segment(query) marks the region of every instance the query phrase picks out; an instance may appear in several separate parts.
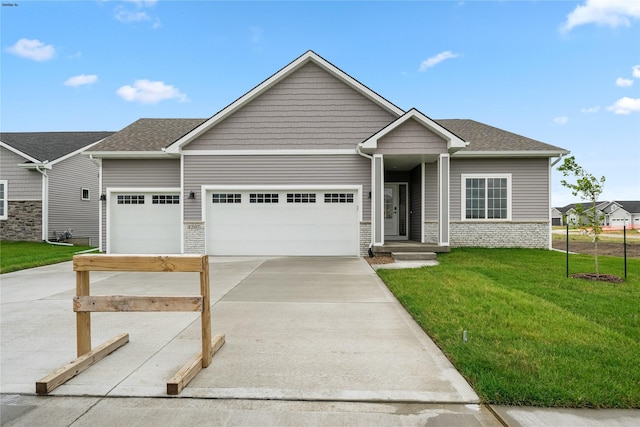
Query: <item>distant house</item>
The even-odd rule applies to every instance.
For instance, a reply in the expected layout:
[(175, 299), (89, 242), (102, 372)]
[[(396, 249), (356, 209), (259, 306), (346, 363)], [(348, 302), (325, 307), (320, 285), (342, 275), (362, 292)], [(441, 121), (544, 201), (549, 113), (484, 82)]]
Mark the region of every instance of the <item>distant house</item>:
[(640, 229), (640, 201), (613, 201), (604, 206), (603, 211), (605, 216), (604, 225), (616, 228), (621, 228), (626, 225), (629, 228)]
[(562, 208), (552, 207), (551, 212), (552, 226), (558, 226), (563, 225), (563, 218), (564, 216), (562, 211), (560, 209)]
[(113, 132), (22, 132), (18, 133), (0, 133), (0, 240), (38, 241), (54, 239), (61, 233), (71, 229), (74, 236), (88, 238), (92, 245), (98, 245), (99, 223), (99, 168), (96, 161), (80, 153), (86, 149), (112, 134)]
[(101, 161), (102, 220), (101, 249), (109, 253), (205, 253), (213, 255), (363, 255), (399, 240), (432, 245), (441, 250), (461, 246), (550, 248), (550, 161), (568, 154), (567, 150), (468, 119), (433, 120), (416, 109), (403, 110), (310, 50), (208, 119), (140, 119), (84, 152)]
[[(562, 220), (561, 225), (581, 225), (586, 223), (586, 218), (579, 218), (577, 212), (576, 207), (581, 204), (585, 210), (591, 208), (591, 203), (584, 201), (586, 202), (575, 203), (569, 204), (563, 207), (555, 208), (561, 212), (562, 216)], [(610, 203), (606, 201), (597, 201), (596, 204), (596, 214), (602, 218), (601, 225), (604, 225), (604, 219), (605, 215), (603, 209)]]

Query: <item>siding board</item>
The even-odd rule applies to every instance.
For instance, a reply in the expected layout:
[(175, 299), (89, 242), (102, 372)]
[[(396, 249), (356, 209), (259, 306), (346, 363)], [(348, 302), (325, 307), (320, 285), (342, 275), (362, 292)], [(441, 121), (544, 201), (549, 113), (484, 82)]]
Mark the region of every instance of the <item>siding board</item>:
[(42, 200), (42, 176), (39, 172), (22, 168), (17, 165), (27, 163), (26, 159), (4, 148), (0, 148), (0, 179), (8, 181), (8, 200)]
[(446, 142), (440, 137), (414, 120), (408, 120), (383, 137), (378, 142), (378, 148), (376, 153), (383, 154), (436, 154), (447, 153), (447, 149)]
[(184, 204), (185, 214), (185, 221), (200, 221), (202, 217), (201, 212), (201, 185), (312, 185), (316, 186), (329, 185), (363, 185), (363, 220), (370, 220), (370, 200), (367, 196), (371, 190), (371, 161), (358, 155), (306, 155), (268, 156), (185, 156), (184, 161), (185, 176), (184, 180), (185, 192), (194, 191), (196, 195), (196, 201), (188, 201)]
[(301, 68), (237, 111), (196, 140), (186, 146), (184, 150), (283, 149), (296, 149), (315, 148), (338, 149), (355, 148), (356, 144), (362, 141), (395, 119), (393, 115), (341, 81), (313, 63), (309, 63)]

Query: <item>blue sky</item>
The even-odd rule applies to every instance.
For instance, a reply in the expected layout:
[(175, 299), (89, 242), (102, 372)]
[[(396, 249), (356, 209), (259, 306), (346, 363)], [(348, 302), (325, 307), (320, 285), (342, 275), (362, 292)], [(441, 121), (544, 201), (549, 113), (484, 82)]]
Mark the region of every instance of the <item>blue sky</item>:
[[(2, 131), (117, 131), (141, 117), (209, 117), (308, 50), (312, 50), (403, 109), (417, 108), (433, 119), (456, 118), (472, 119), (570, 150), (579, 164), (594, 175), (607, 177), (603, 199), (640, 200), (640, 0), (522, 1), (411, 1), (403, 2), (363, 1), (299, 2), (135, 1), (30, 1), (8, 0), (1, 6), (1, 62), (0, 127)], [(553, 172), (553, 204), (560, 206), (576, 200), (560, 183), (561, 174)]]

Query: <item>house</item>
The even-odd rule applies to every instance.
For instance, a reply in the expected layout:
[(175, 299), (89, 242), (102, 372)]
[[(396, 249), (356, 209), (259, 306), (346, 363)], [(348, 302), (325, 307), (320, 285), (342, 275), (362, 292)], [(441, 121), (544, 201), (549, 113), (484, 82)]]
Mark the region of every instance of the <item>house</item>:
[(552, 226), (559, 226), (563, 224), (563, 221), (564, 215), (560, 208), (556, 207), (552, 207), (551, 210), (551, 214)]
[[(576, 206), (581, 205), (583, 210), (587, 210), (591, 208), (591, 203), (586, 201), (585, 202), (573, 203), (557, 209), (561, 212), (563, 220), (561, 225), (567, 225), (567, 224), (576, 226), (581, 224), (583, 225), (589, 223), (585, 216), (580, 217)], [(596, 215), (600, 220), (601, 225), (604, 225), (605, 214), (603, 209), (610, 203), (606, 201), (596, 201), (595, 205)]]
[(215, 255), (366, 255), (370, 247), (378, 248), (397, 240), (420, 242), (445, 251), (454, 246), (517, 247), (550, 248), (550, 174), (552, 163), (567, 154), (566, 150), (471, 120), (434, 120), (414, 108), (406, 112), (310, 50), (208, 119), (140, 119), (84, 152), (100, 162), (101, 222), (101, 248), (109, 253), (205, 253)]
[(68, 230), (73, 230), (72, 235), (89, 239), (90, 244), (98, 244), (99, 226), (98, 222), (99, 206), (99, 170), (95, 162), (86, 156), (81, 155), (82, 151), (114, 133), (112, 132), (44, 132), (8, 133), (2, 132), (0, 136), (0, 239), (5, 240), (40, 241), (54, 239), (60, 234)]
[(604, 225), (614, 228), (621, 229), (625, 226), (630, 229), (640, 229), (640, 201), (611, 201), (602, 210), (604, 214)]

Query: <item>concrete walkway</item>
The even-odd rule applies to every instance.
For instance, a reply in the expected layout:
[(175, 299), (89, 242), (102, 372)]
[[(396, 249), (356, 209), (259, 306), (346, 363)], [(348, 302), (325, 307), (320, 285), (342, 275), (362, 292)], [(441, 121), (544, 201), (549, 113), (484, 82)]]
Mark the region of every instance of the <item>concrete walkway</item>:
[[(172, 425), (256, 425), (267, 426), (330, 425), (422, 425), (501, 426), (493, 412), (478, 403), (478, 397), (423, 331), (419, 328), (362, 258), (213, 258), (211, 272), (213, 333), (226, 333), (226, 343), (208, 368), (200, 372), (178, 397), (166, 397), (166, 381), (200, 349), (200, 327), (197, 313), (92, 313), (93, 346), (128, 331), (131, 342), (52, 392), (50, 396), (34, 396), (35, 382), (75, 358), (75, 318), (71, 303), (75, 290), (75, 276), (70, 262), (0, 276), (1, 320), (0, 388), (2, 425), (92, 426), (111, 425), (151, 426)], [(198, 293), (198, 274), (189, 273), (92, 273), (92, 295), (185, 295)], [(549, 423), (543, 412), (518, 412), (511, 408), (498, 408), (511, 425), (535, 425), (535, 419)], [(624, 419), (638, 422), (637, 411), (627, 411)], [(601, 411), (597, 415), (606, 419), (608, 413)]]

